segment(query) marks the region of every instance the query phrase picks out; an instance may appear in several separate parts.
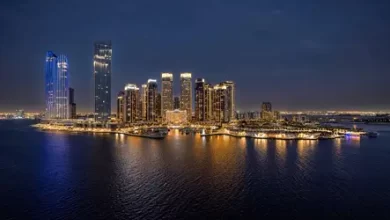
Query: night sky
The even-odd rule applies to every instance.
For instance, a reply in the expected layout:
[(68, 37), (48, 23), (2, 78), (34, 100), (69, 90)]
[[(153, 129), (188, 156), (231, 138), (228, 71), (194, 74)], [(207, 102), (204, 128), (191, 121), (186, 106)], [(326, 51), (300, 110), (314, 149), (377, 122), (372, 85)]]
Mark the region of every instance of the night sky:
[(17, 107), (30, 111), (44, 111), (44, 59), (47, 50), (67, 55), (70, 63), (71, 85), (75, 90), (78, 111), (93, 111), (93, 77), (92, 73), (93, 43), (99, 40), (111, 40), (113, 45), (112, 103), (115, 111), (116, 94), (123, 88), (125, 83), (143, 84), (149, 78), (156, 78), (160, 81), (160, 72), (174, 72), (175, 95), (179, 95), (179, 72), (192, 72), (194, 78), (202, 77), (212, 84), (231, 79), (236, 82), (237, 110), (259, 110), (262, 101), (271, 101), (275, 108), (282, 110), (334, 109), (339, 110), (390, 110), (390, 2), (386, 0), (327, 0), (301, 0), (252, 0), (248, 1), (218, 0), (154, 0), (124, 1), (109, 0), (68, 0), (64, 1), (42, 0), (1, 0), (0, 8), (0, 111), (14, 111)]

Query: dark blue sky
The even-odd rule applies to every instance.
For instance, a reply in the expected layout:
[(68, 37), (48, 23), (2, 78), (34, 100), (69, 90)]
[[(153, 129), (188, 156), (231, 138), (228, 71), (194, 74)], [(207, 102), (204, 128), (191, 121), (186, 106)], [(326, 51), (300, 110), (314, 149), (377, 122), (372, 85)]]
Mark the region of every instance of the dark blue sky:
[(80, 111), (93, 111), (93, 84), (92, 65), (93, 41), (109, 39), (113, 44), (113, 70), (112, 81), (113, 105), (117, 92), (127, 83), (143, 83), (149, 78), (160, 78), (160, 72), (169, 71), (175, 74), (175, 94), (179, 93), (179, 72), (193, 71), (193, 78), (202, 77), (211, 83), (229, 80), (236, 81), (238, 110), (258, 110), (262, 101), (271, 101), (276, 108), (284, 110), (313, 109), (356, 109), (363, 110), (390, 109), (390, 4), (388, 0), (337, 0), (320, 1), (304, 0), (251, 0), (247, 1), (219, 0), (174, 0), (105, 1), (99, 0), (70, 0), (64, 1), (42, 0), (4, 0), (0, 4), (0, 110), (13, 110), (20, 107), (29, 110), (44, 110), (44, 58), (46, 50), (52, 50), (58, 54), (66, 54), (70, 62), (71, 83), (76, 92), (76, 102)]

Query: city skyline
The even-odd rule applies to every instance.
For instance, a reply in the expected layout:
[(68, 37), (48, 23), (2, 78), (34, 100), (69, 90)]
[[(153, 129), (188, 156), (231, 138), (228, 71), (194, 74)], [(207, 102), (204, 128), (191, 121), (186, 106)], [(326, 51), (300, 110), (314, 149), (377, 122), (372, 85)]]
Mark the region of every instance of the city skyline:
[[(234, 81), (237, 88), (237, 110), (258, 110), (264, 100), (272, 101), (278, 110), (390, 110), (390, 104), (384, 94), (390, 94), (390, 88), (386, 83), (390, 80), (389, 71), (390, 32), (387, 28), (390, 24), (390, 16), (387, 12), (387, 3), (377, 1), (349, 4), (343, 0), (335, 6), (324, 2), (289, 4), (288, 0), (275, 3), (252, 1), (222, 2), (198, 1), (190, 3), (155, 2), (153, 8), (141, 2), (111, 3), (108, 11), (98, 0), (93, 10), (89, 1), (78, 3), (77, 9), (71, 7), (73, 0), (64, 6), (56, 9), (54, 2), (45, 2), (38, 0), (33, 4), (16, 2), (0, 3), (3, 20), (0, 24), (4, 33), (1, 37), (0, 66), (0, 111), (13, 111), (20, 108), (30, 111), (44, 111), (45, 99), (42, 59), (46, 51), (50, 50), (67, 55), (72, 65), (72, 86), (77, 92), (75, 100), (79, 112), (94, 112), (94, 90), (93, 69), (93, 43), (103, 39), (111, 40), (114, 53), (112, 61), (111, 112), (115, 112), (116, 91), (120, 91), (125, 83), (132, 82), (141, 85), (145, 77), (159, 79), (162, 71), (174, 73), (174, 82), (180, 82), (177, 75), (181, 72), (192, 72), (194, 79), (201, 77), (213, 83), (225, 78)], [(97, 11), (107, 11), (106, 19), (101, 19)], [(21, 53), (24, 57), (22, 66), (17, 58)], [(174, 83), (174, 91), (178, 91), (179, 83)], [(11, 92), (14, 87), (20, 88), (18, 93)], [(129, 8), (136, 11), (127, 14)], [(48, 13), (37, 13), (42, 10)], [(181, 95), (175, 92), (174, 96)]]

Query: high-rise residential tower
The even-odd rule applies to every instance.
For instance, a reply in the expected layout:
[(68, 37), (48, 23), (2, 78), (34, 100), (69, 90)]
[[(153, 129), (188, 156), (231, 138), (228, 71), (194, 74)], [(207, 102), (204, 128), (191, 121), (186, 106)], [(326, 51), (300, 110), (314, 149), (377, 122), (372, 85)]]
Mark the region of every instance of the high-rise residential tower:
[(156, 110), (157, 92), (157, 80), (153, 79), (149, 79), (147, 84), (146, 97), (146, 120), (151, 122), (155, 122), (156, 120)]
[(233, 81), (226, 81), (222, 83), (226, 86), (227, 90), (227, 114), (228, 122), (230, 122), (235, 119), (235, 85)]
[(49, 51), (46, 55), (45, 72), (45, 84), (46, 112), (45, 114), (47, 119), (70, 119), (69, 93), (69, 73), (68, 71), (69, 65), (67, 57), (63, 55), (56, 56), (53, 52)]
[(156, 121), (161, 122), (162, 118), (162, 98), (161, 93), (157, 93), (156, 98)]
[(203, 78), (199, 78), (195, 80), (195, 120), (198, 121), (205, 121), (206, 119), (206, 111), (205, 106), (206, 108), (205, 97), (205, 89), (206, 91), (205, 84), (206, 84), (204, 79)]
[(214, 93), (214, 89), (211, 84), (206, 83), (205, 86), (205, 121), (212, 121), (213, 119), (213, 107)]
[(111, 76), (112, 72), (111, 68), (112, 52), (112, 46), (110, 41), (105, 42), (96, 42), (94, 45), (94, 59), (93, 63), (94, 71), (95, 93), (95, 119), (99, 121), (106, 121), (109, 117), (111, 113)]
[(192, 84), (191, 80), (192, 78), (192, 74), (190, 73), (181, 73), (180, 75), (181, 85), (180, 104), (180, 109), (183, 110), (187, 111), (188, 121), (191, 121), (192, 117)]
[(146, 84), (142, 84), (141, 89), (141, 105), (140, 103), (141, 107), (140, 106), (141, 110), (141, 116), (142, 120), (146, 120), (147, 118), (147, 91), (148, 85)]
[(166, 111), (169, 110), (173, 110), (173, 74), (171, 73), (162, 73), (162, 83), (161, 81), (162, 86), (161, 91), (161, 113), (162, 119), (165, 123), (166, 115)]
[(124, 107), (125, 93), (122, 91), (121, 90), (118, 94), (117, 99), (117, 112), (116, 116), (118, 121), (123, 122), (124, 122)]
[(125, 86), (124, 103), (124, 117), (123, 121), (126, 123), (134, 123), (138, 121), (139, 117), (138, 111), (139, 99), (139, 88), (134, 84), (128, 84)]
[(221, 123), (226, 122), (228, 121), (227, 112), (227, 86), (221, 83), (214, 86), (214, 91), (213, 110), (213, 117), (215, 121)]

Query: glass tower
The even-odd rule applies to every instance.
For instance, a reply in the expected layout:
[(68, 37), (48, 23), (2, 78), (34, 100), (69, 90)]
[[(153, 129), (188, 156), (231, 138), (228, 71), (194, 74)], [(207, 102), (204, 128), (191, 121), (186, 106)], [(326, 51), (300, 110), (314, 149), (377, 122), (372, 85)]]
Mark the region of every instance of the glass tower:
[(63, 55), (56, 56), (52, 51), (48, 51), (46, 55), (45, 72), (45, 101), (46, 105), (45, 114), (46, 119), (70, 119), (69, 96), (69, 73), (68, 71), (69, 65), (67, 57)]
[(180, 104), (180, 106), (181, 110), (185, 110), (187, 111), (188, 121), (191, 121), (192, 117), (192, 82), (191, 84), (192, 74), (190, 73), (182, 73), (180, 74), (181, 84)]
[(106, 42), (96, 42), (94, 45), (94, 63), (93, 61), (94, 69), (95, 91), (95, 119), (99, 121), (107, 121), (111, 113), (111, 74), (112, 46), (110, 41)]
[(64, 55), (59, 55), (57, 58), (57, 73), (55, 81), (56, 85), (55, 87), (56, 99), (56, 118), (61, 119), (69, 119), (70, 114), (69, 103), (69, 78), (68, 67), (69, 69), (68, 61), (67, 57)]
[(162, 73), (162, 83), (161, 81), (162, 86), (162, 90), (161, 94), (162, 98), (161, 103), (162, 101), (162, 107), (161, 112), (163, 121), (165, 122), (166, 116), (166, 111), (169, 110), (173, 110), (173, 74), (171, 73)]
[(152, 122), (156, 121), (157, 118), (156, 117), (157, 109), (156, 111), (157, 91), (157, 80), (153, 79), (149, 79), (147, 85), (147, 97), (146, 104), (147, 102), (146, 111), (146, 119), (147, 121)]
[(57, 57), (52, 51), (48, 51), (46, 54), (45, 67), (45, 105), (46, 103), (45, 112), (45, 118), (48, 119), (54, 119), (56, 114), (55, 102), (54, 81), (55, 76), (57, 72)]

